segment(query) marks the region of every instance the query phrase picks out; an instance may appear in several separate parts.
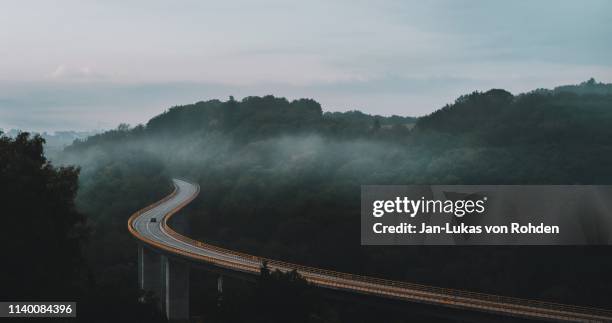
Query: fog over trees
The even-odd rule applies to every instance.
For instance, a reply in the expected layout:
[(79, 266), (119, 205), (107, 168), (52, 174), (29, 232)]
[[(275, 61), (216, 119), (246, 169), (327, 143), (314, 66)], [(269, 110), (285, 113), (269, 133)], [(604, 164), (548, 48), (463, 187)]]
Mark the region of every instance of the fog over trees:
[[(206, 101), (171, 108), (142, 125), (131, 127), (127, 125), (74, 142), (53, 161), (58, 165), (77, 165), (80, 169), (76, 207), (86, 220), (90, 238), (83, 245), (83, 258), (90, 268), (89, 280), (103, 294), (122, 289), (122, 301), (137, 295), (135, 243), (124, 226), (131, 213), (170, 192), (170, 178), (184, 177), (201, 184), (201, 195), (184, 210), (184, 223), (171, 224), (194, 238), (262, 256), (343, 271), (446, 287), (609, 308), (606, 295), (612, 292), (609, 276), (612, 266), (608, 247), (367, 247), (360, 246), (360, 184), (612, 184), (612, 86), (591, 80), (581, 84), (515, 95), (500, 89), (468, 94), (429, 115), (417, 118), (397, 116), (375, 116), (358, 112), (324, 112), (316, 101), (309, 99), (291, 101), (272, 96)], [(315, 306), (306, 310), (333, 321), (332, 317), (347, 319), (351, 313), (332, 313)], [(76, 191), (77, 170), (65, 168), (74, 184), (72, 194)], [(243, 298), (225, 299), (234, 306)], [(267, 288), (255, 289), (248, 295), (256, 295)], [(213, 297), (195, 294), (194, 299)]]

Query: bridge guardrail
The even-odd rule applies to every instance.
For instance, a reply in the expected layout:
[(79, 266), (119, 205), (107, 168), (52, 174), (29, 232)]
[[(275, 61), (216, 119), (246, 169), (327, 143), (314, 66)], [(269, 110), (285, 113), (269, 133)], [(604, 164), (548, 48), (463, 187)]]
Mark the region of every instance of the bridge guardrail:
[(424, 285), (341, 272), (296, 264), (252, 255), (212, 245), (192, 239), (177, 232), (168, 225), (168, 220), (198, 195), (200, 188), (196, 183), (197, 191), (188, 199), (184, 201), (164, 216), (161, 222), (162, 230), (174, 238), (187, 244), (237, 259), (248, 260), (254, 265), (248, 265), (193, 253), (152, 241), (139, 235), (133, 227), (133, 222), (136, 217), (170, 199), (176, 195), (177, 189), (163, 199), (137, 212), (130, 217), (128, 223), (129, 231), (138, 238), (157, 247), (191, 258), (234, 269), (255, 274), (259, 273), (261, 264), (265, 261), (271, 270), (278, 269), (284, 271), (296, 270), (308, 280), (319, 285), (349, 290), (360, 291), (368, 294), (385, 295), (390, 297), (414, 299), (432, 303), (442, 303), (447, 305), (461, 307), (467, 305), (478, 308), (521, 315), (529, 312), (544, 318), (558, 319), (565, 317), (572, 320), (588, 322), (612, 321), (612, 311), (596, 308), (563, 304), (466, 291)]

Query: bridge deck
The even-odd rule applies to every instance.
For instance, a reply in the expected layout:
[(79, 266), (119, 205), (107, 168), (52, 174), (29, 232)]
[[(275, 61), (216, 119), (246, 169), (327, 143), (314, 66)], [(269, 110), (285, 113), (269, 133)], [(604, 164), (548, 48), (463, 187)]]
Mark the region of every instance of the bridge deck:
[[(612, 322), (612, 312), (600, 309), (552, 303), (435, 287), (338, 272), (268, 259), (234, 251), (207, 244), (182, 235), (171, 229), (167, 223), (169, 218), (194, 199), (199, 194), (199, 185), (174, 178), (175, 191), (167, 197), (131, 216), (128, 222), (128, 229), (138, 239), (156, 248), (199, 262), (203, 262), (231, 270), (258, 275), (263, 262), (266, 261), (271, 270), (277, 269), (284, 271), (296, 270), (310, 283), (321, 287), (371, 295), (469, 310), (481, 311), (498, 314), (545, 320), (581, 322)], [(150, 222), (153, 217), (156, 222)]]

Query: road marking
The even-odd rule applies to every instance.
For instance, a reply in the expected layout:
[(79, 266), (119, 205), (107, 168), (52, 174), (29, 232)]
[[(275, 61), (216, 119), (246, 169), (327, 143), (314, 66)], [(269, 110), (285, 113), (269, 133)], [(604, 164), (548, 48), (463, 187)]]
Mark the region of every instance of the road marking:
[[(324, 270), (306, 267), (278, 262), (274, 261), (269, 268), (276, 269), (291, 270), (295, 267), (308, 280), (322, 287), (330, 288), (397, 298), (462, 308), (483, 309), (489, 312), (516, 314), (533, 318), (549, 318), (576, 321), (594, 322), (606, 320), (612, 321), (612, 313), (597, 309), (592, 309), (595, 313), (591, 314), (582, 311), (591, 309), (575, 307), (561, 304), (550, 304), (529, 300), (518, 300), (512, 303), (511, 298), (492, 295), (483, 295), (494, 299), (490, 300), (469, 295), (474, 293), (465, 292), (418, 285), (421, 289), (403, 286), (410, 283), (395, 282), (349, 274), (335, 273), (337, 275), (347, 275), (354, 276), (361, 279), (351, 279), (330, 274), (326, 274)], [(174, 181), (176, 191), (174, 196), (141, 214), (131, 221), (134, 230), (148, 239), (195, 256), (201, 256), (219, 260), (219, 261), (234, 264), (234, 270), (243, 266), (261, 265), (259, 262), (234, 254), (227, 255), (218, 250), (211, 250), (179, 240), (164, 229), (162, 225), (163, 220), (168, 214), (197, 193), (196, 185), (176, 179)], [(151, 230), (150, 222), (151, 217), (159, 217), (157, 221)], [(385, 282), (384, 284), (375, 282), (377, 280)], [(508, 301), (502, 302), (502, 297)]]

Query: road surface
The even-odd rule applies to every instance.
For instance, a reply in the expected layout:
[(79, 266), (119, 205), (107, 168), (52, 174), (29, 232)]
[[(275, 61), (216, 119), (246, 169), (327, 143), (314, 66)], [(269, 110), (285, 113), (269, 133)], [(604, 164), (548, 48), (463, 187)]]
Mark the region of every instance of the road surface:
[(131, 216), (128, 222), (128, 229), (138, 239), (158, 249), (199, 262), (204, 262), (227, 269), (258, 275), (262, 264), (265, 260), (271, 270), (277, 269), (284, 271), (296, 270), (310, 283), (321, 287), (383, 297), (468, 310), (472, 310), (504, 315), (546, 320), (580, 322), (612, 322), (612, 312), (600, 309), (581, 307), (478, 293), (448, 289), (337, 272), (278, 261), (246, 254), (210, 245), (179, 234), (167, 225), (168, 219), (195, 198), (199, 192), (199, 186), (184, 180), (174, 179), (175, 191), (165, 198)]

